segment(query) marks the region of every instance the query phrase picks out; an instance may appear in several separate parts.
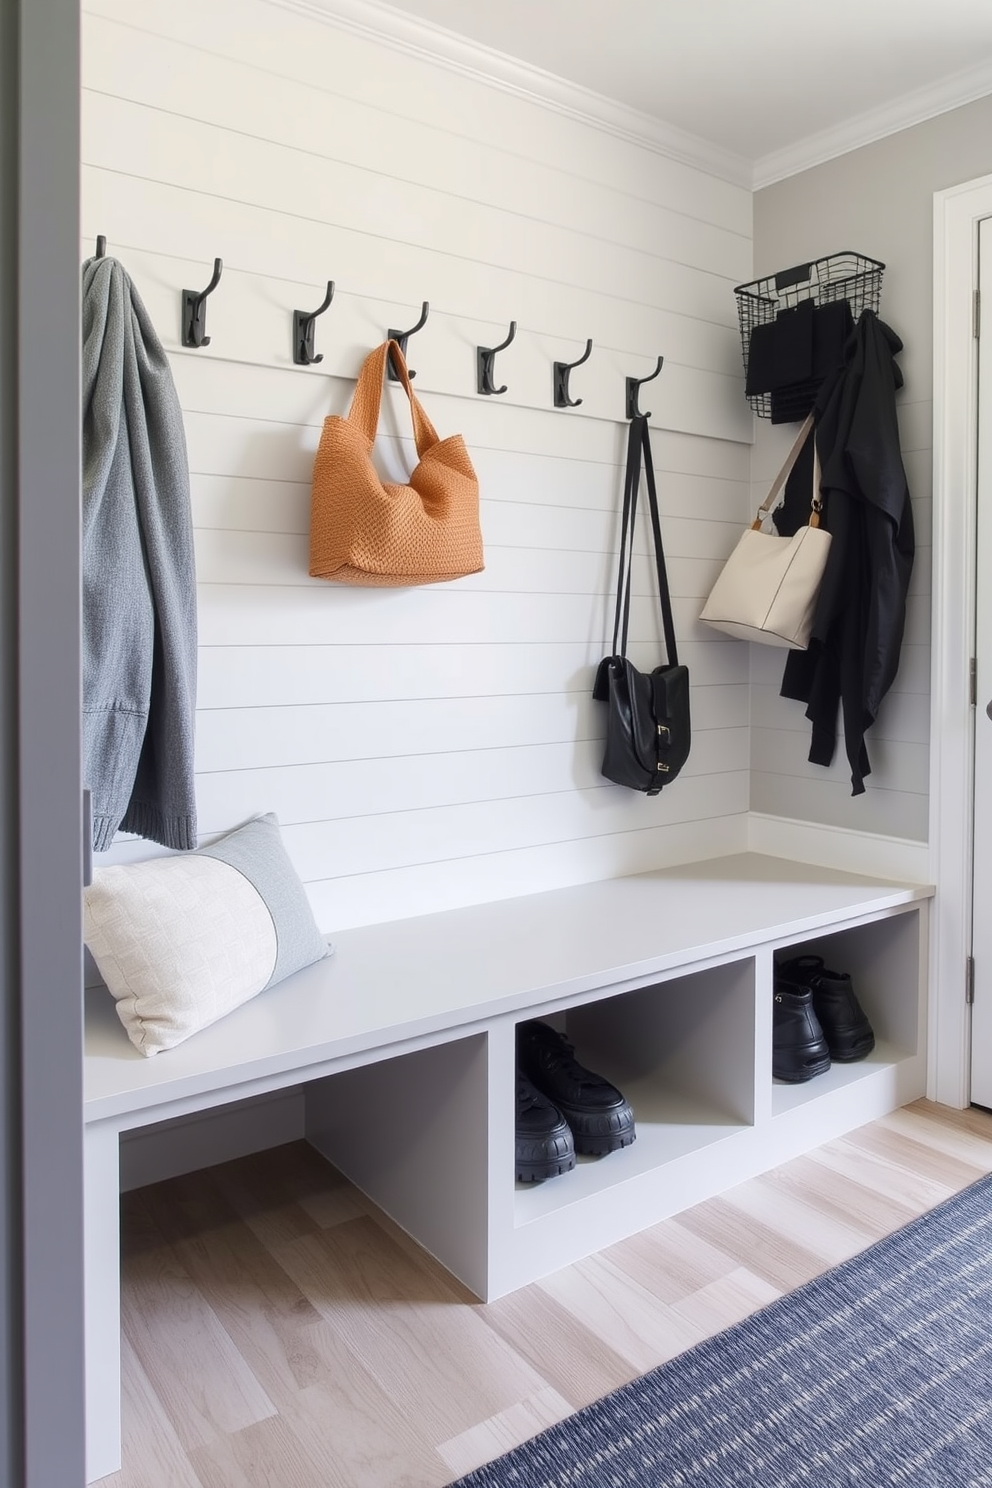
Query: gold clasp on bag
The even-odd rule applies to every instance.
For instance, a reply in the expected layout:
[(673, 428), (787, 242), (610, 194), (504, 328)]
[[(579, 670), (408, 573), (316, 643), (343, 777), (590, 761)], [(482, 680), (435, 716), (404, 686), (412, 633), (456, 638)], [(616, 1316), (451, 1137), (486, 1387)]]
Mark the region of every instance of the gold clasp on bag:
[(661, 762), (658, 762), (656, 766), (656, 771), (663, 773), (669, 773), (670, 769), (669, 765)]
[(808, 526), (812, 528), (819, 528), (820, 524), (820, 513), (823, 508), (823, 502), (818, 490), (813, 496), (811, 500), (811, 514), (808, 521)]

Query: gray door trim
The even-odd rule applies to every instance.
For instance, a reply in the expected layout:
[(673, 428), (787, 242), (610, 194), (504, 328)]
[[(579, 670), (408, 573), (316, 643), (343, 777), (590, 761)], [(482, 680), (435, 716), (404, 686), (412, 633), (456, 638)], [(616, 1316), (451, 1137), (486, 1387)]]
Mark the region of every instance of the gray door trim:
[[(0, 1060), (0, 1382), (0, 1481), (17, 1484), (22, 1480), (20, 1362), (22, 1346), (19, 1298), (21, 1289), (20, 1108), (17, 854), (16, 639), (17, 526), (16, 521), (16, 300), (12, 294), (0, 295), (0, 824)], [(14, 283), (16, 259), (17, 154), (18, 124), (17, 60), (18, 42), (16, 8), (0, 3), (0, 285)]]
[[(19, 1054), (19, 1113), (4, 1109), (7, 1122), (19, 1115), (21, 1247), (13, 1262), (23, 1281), (15, 1316), (7, 1305), (7, 1334), (21, 1334), (21, 1399), (10, 1398), (10, 1375), (4, 1404), (17, 1472), (4, 1480), (31, 1488), (81, 1488), (84, 1477), (82, 1186), (82, 1043), (80, 745), (79, 123), (79, 0), (3, 0), (3, 135), (16, 141), (4, 162), (17, 164), (16, 192), (5, 171), (2, 227), (6, 298), (17, 305), (16, 357), (4, 360), (2, 496), (4, 601), (0, 613), (0, 649), (5, 708), (2, 890), (7, 927), (15, 930), (3, 962), (8, 1070)], [(16, 535), (16, 596), (10, 597), (10, 537)], [(9, 433), (16, 435), (15, 463), (9, 456)]]

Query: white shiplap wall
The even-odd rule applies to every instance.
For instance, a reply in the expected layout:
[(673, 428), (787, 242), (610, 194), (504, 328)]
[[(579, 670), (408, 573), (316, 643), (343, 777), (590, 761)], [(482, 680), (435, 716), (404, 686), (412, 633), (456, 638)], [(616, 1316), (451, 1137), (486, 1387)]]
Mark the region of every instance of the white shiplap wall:
[[(188, 431), (199, 586), (200, 673), (196, 768), (201, 834), (219, 834), (258, 811), (275, 810), (322, 927), (327, 930), (607, 876), (744, 847), (749, 786), (747, 649), (703, 630), (694, 618), (747, 513), (751, 418), (743, 399), (732, 286), (751, 275), (751, 196), (741, 187), (523, 96), (267, 0), (93, 0), (84, 11), (82, 239), (85, 253), (101, 232), (134, 279), (170, 354)], [(409, 346), (419, 390), (440, 433), (464, 432), (480, 475), (486, 572), (467, 580), (413, 590), (361, 590), (329, 585), (306, 576), (310, 470), (323, 415), (346, 412), (360, 360), (390, 325), (411, 325), (428, 298), (429, 324)], [(666, 367), (641, 400), (650, 409), (677, 626), (693, 683), (694, 750), (683, 776), (654, 801), (609, 785), (600, 776), (603, 712), (589, 697), (594, 667), (608, 645), (623, 445), (624, 376), (648, 373), (660, 352)], [(216, 254), (225, 273), (208, 306), (209, 348), (186, 352), (178, 345), (180, 288), (206, 284)], [(634, 659), (646, 666), (661, 658), (644, 533), (635, 574)], [(317, 305), (328, 277), (338, 284), (333, 307), (316, 325), (320, 367), (291, 365), (291, 310)], [(497, 363), (500, 399), (475, 394), (474, 346), (500, 341), (515, 318), (518, 338)], [(588, 336), (596, 349), (572, 380), (581, 409), (551, 408), (551, 361), (578, 356)], [(394, 390), (385, 400), (381, 459), (395, 478), (411, 450)], [(148, 843), (121, 841), (109, 858), (148, 856)]]

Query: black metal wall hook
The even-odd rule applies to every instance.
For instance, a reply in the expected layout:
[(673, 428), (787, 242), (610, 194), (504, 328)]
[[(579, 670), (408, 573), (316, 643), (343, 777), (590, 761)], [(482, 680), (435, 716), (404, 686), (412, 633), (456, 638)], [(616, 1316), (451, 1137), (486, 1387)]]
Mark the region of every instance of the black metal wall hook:
[[(406, 331), (400, 331), (390, 327), (387, 332), (387, 339), (397, 342), (405, 360), (406, 359), (408, 338), (423, 328), (426, 323), (430, 309), (429, 302), (424, 300), (420, 317), (415, 325)], [(391, 354), (387, 362), (387, 371), (389, 379), (393, 381), (399, 380), (393, 362)], [(416, 373), (408, 368), (408, 375), (411, 380), (415, 377)]]
[(569, 395), (569, 374), (572, 369), (582, 364), (589, 359), (593, 348), (593, 341), (588, 338), (584, 352), (576, 361), (569, 363), (554, 361), (553, 369), (554, 406), (558, 408), (573, 407), (579, 406), (582, 402), (581, 398), (572, 401)]
[(103, 235), (98, 235), (96, 241), (95, 257), (101, 258), (106, 256), (107, 238)]
[(293, 313), (293, 362), (298, 365), (316, 364), (323, 360), (323, 354), (314, 355), (314, 329), (315, 319), (326, 311), (332, 302), (335, 290), (334, 281), (327, 281), (326, 293), (323, 302), (314, 312), (308, 312), (297, 309)]
[(213, 273), (209, 283), (202, 291), (182, 290), (182, 321), (181, 340), (183, 346), (198, 348), (209, 345), (211, 338), (205, 335), (206, 321), (206, 297), (212, 293), (219, 283), (223, 268), (223, 264), (221, 258), (215, 258)]
[(645, 383), (658, 377), (662, 369), (664, 357), (659, 354), (655, 371), (643, 378), (637, 379), (630, 377), (626, 377), (626, 418), (631, 419), (640, 417), (651, 418), (651, 412), (642, 413), (638, 405), (639, 388)]
[(489, 395), (502, 395), (508, 390), (505, 385), (498, 388), (494, 386), (494, 360), (497, 353), (507, 348), (515, 338), (517, 327), (516, 321), (511, 321), (507, 338), (497, 346), (491, 348), (477, 347), (477, 389), (480, 394)]

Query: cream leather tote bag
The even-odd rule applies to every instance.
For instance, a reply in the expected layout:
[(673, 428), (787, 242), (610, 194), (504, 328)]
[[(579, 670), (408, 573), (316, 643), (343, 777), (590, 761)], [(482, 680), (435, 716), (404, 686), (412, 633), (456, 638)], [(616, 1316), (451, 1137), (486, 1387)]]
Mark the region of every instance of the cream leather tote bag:
[[(741, 537), (722, 570), (699, 617), (713, 627), (738, 638), (790, 649), (808, 648), (816, 602), (830, 546), (830, 534), (818, 526), (822, 505), (819, 463), (811, 414), (805, 421), (752, 526)], [(809, 435), (814, 439), (813, 484), (809, 522), (790, 538), (763, 531), (761, 523), (784, 486)]]

